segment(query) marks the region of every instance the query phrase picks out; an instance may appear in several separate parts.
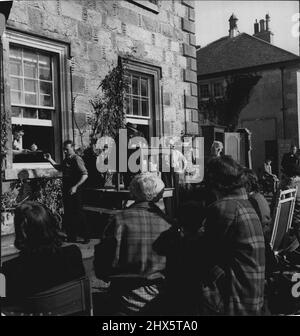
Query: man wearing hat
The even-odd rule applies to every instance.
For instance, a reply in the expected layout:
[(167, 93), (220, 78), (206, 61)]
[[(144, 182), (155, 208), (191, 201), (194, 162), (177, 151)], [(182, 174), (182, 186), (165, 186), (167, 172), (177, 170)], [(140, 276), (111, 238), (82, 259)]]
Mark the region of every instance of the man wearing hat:
[(128, 208), (117, 213), (106, 227), (100, 244), (95, 247), (95, 253), (94, 266), (96, 276), (100, 279), (111, 282), (108, 293), (109, 298), (108, 301), (111, 305), (109, 314), (128, 315), (136, 315), (142, 313), (145, 309), (149, 309), (149, 304), (157, 297), (161, 290), (164, 278), (164, 272), (166, 264), (166, 260), (164, 256), (160, 256), (153, 250), (152, 246), (162, 232), (168, 230), (170, 225), (163, 213), (155, 204), (162, 196), (164, 189), (164, 184), (161, 179), (150, 173), (144, 173), (134, 177), (130, 184), (130, 191), (135, 203)]

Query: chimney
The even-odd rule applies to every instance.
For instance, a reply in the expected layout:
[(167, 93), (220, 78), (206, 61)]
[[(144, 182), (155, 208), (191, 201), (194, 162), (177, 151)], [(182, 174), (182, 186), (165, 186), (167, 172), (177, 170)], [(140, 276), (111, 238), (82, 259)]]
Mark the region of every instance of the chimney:
[(265, 23), (266, 21), (266, 31), (269, 31), (270, 29), (269, 25), (270, 21), (270, 17), (268, 13), (267, 12), (265, 19), (266, 17)]
[(257, 19), (256, 22), (254, 24), (254, 32), (253, 36), (254, 36), (263, 40), (269, 43), (273, 43), (273, 35), (274, 35), (270, 30), (270, 18), (269, 14), (266, 14), (265, 19), (261, 19), (258, 24)]
[(229, 20), (229, 37), (232, 38), (236, 37), (238, 34), (237, 21), (238, 21), (237, 17), (233, 14), (232, 14)]
[(259, 25), (257, 21), (257, 18), (254, 24), (254, 34), (260, 33), (259, 32)]
[(266, 20), (262, 19), (259, 21), (260, 25), (260, 32), (264, 32), (265, 30), (265, 21)]

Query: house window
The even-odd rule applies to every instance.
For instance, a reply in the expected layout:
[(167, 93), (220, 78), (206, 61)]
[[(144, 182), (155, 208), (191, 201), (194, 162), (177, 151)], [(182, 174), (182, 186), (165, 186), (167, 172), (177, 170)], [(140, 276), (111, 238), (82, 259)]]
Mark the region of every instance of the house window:
[(127, 95), (127, 115), (136, 117), (145, 118), (149, 119), (152, 113), (152, 105), (150, 93), (153, 86), (152, 81), (150, 77), (143, 76), (131, 73), (128, 76), (129, 85)]
[[(43, 162), (43, 152), (49, 152), (55, 159), (54, 136), (54, 128), (56, 116), (55, 105), (55, 98), (54, 93), (57, 89), (54, 79), (54, 71), (57, 72), (57, 63), (54, 56), (40, 51), (33, 50), (12, 44), (9, 50), (9, 68), (11, 95), (12, 127), (13, 141), (13, 163), (28, 162)], [(18, 133), (22, 132), (23, 136), (18, 139)]]
[(222, 97), (223, 95), (223, 87), (222, 83), (218, 82), (219, 83), (214, 83), (213, 86), (214, 93), (214, 97)]
[(159, 136), (162, 132), (162, 123), (160, 101), (160, 84), (161, 72), (160, 68), (137, 62), (126, 60), (127, 66), (126, 64), (127, 71), (128, 87), (126, 97), (126, 103), (127, 107), (126, 118), (127, 122), (137, 125), (138, 130), (142, 132), (145, 138), (149, 140), (151, 136)]
[(210, 97), (209, 86), (208, 84), (201, 84), (199, 87), (199, 91), (200, 99), (206, 99)]
[(65, 67), (68, 50), (68, 46), (39, 38), (8, 30), (7, 33), (8, 47), (9, 79), (11, 108), (12, 140), (12, 168), (35, 168), (50, 167), (49, 163), (43, 159), (43, 153), (49, 153), (57, 162), (61, 162), (61, 145), (62, 139), (69, 138), (69, 127), (70, 123), (68, 112), (67, 75)]

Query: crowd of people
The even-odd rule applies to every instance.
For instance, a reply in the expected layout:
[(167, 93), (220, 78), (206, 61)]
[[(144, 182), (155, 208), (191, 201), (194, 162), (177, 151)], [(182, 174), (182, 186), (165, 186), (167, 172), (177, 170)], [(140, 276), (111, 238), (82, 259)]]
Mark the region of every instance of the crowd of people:
[[(135, 203), (111, 217), (95, 249), (93, 265), (96, 277), (109, 284), (107, 292), (98, 299), (104, 315), (248, 315), (264, 315), (268, 310), (265, 291), (268, 243), (271, 229), (271, 211), (268, 203), (260, 191), (258, 178), (252, 170), (243, 167), (229, 156), (221, 155), (222, 144), (216, 142), (212, 147), (213, 154), (206, 164), (204, 181), (194, 190), (191, 196), (180, 203), (176, 219), (170, 219), (156, 204), (162, 197), (165, 185), (157, 174), (145, 173), (135, 175), (128, 186)], [(7, 280), (7, 304), (19, 302), (27, 296), (82, 276), (85, 272), (80, 249), (75, 245), (64, 246), (54, 217), (44, 205), (34, 202), (25, 202), (15, 211), (15, 246), (21, 251), (19, 256), (3, 264), (2, 271)], [(80, 216), (81, 202), (77, 192), (88, 176), (81, 159), (75, 154), (73, 143), (67, 140), (64, 144), (66, 158), (61, 166), (57, 166), (50, 156), (45, 156), (56, 168), (63, 170), (64, 199), (70, 242), (75, 242), (74, 222), (84, 221)], [(285, 158), (285, 177), (280, 183), (280, 188), (288, 188), (300, 184), (300, 169), (292, 151), (289, 158)], [(300, 188), (298, 188), (293, 224), (296, 239), (300, 239)]]

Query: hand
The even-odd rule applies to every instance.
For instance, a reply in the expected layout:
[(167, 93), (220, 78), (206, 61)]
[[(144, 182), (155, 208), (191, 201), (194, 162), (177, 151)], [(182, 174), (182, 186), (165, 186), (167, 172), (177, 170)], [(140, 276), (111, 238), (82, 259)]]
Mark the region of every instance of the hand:
[(76, 193), (77, 191), (77, 186), (73, 186), (70, 190), (70, 195), (72, 195)]
[(45, 153), (43, 156), (45, 160), (49, 160), (47, 161), (51, 160), (51, 155), (49, 153)]
[(23, 149), (22, 152), (24, 154), (26, 154), (30, 152), (31, 151), (27, 149)]

